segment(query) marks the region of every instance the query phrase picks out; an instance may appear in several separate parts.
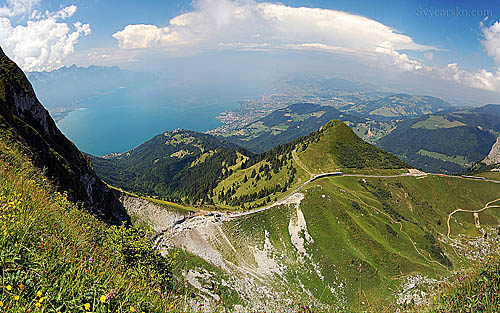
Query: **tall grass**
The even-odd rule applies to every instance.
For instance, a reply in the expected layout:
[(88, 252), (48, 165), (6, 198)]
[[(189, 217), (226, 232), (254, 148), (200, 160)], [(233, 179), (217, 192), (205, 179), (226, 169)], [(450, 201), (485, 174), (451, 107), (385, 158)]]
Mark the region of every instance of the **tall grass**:
[(425, 311), (430, 313), (459, 312), (500, 312), (500, 261), (497, 256), (488, 256), (484, 262), (480, 263), (478, 267), (471, 271), (455, 275), (452, 280), (440, 286), (439, 293), (434, 296), (432, 300), (432, 304)]
[(151, 246), (148, 231), (137, 227), (116, 227), (110, 228), (66, 199), (65, 195), (56, 192), (40, 171), (34, 168), (27, 157), (16, 149), (13, 143), (0, 140), (0, 312), (160, 312), (183, 311), (183, 298), (175, 292), (171, 268), (175, 266), (176, 252), (172, 253), (161, 259), (158, 250)]

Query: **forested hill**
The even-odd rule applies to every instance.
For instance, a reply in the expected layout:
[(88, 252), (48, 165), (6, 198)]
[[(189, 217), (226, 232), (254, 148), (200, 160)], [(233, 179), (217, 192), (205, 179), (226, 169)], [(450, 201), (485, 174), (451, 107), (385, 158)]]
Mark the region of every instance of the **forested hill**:
[(420, 96), (405, 94), (395, 94), (383, 98), (363, 103), (359, 105), (355, 105), (346, 110), (364, 117), (381, 118), (410, 117), (415, 117), (427, 114), (434, 114), (455, 109), (442, 99), (430, 96)]
[(500, 133), (500, 105), (489, 105), (483, 107), (444, 114), (434, 115), (427, 115), (420, 118), (402, 123), (393, 131), (378, 141), (380, 147), (399, 156), (414, 166), (432, 172), (454, 173), (466, 171), (475, 163), (483, 159), (487, 156)]
[(80, 202), (90, 211), (106, 221), (116, 223), (128, 218), (125, 212), (112, 192), (96, 175), (88, 161), (80, 152), (73, 143), (62, 134), (47, 111), (38, 100), (32, 87), (22, 70), (3, 53), (0, 48), (0, 133), (1, 139), (25, 153), (39, 169), (43, 169), (47, 177), (62, 191), (66, 191), (70, 200)]
[(351, 172), (368, 171), (383, 171), (407, 168), (406, 164), (393, 155), (365, 142), (354, 134), (350, 128), (339, 120), (332, 120), (318, 130), (288, 143), (280, 145), (264, 153), (256, 155), (213, 136), (192, 131), (178, 130), (158, 135), (136, 148), (121, 154), (102, 157), (91, 157), (97, 172), (107, 183), (133, 192), (155, 196), (168, 200), (189, 203), (235, 207), (246, 205), (247, 208), (261, 206), (280, 197), (310, 178), (310, 174), (343, 170)]
[(220, 180), (232, 173), (234, 165), (247, 159), (252, 153), (210, 135), (187, 130), (174, 130), (156, 136), (150, 140), (131, 150), (124, 153), (91, 158), (98, 174), (107, 182), (112, 185), (143, 194), (156, 195), (174, 201), (196, 201), (200, 200), (205, 203), (210, 203), (210, 193)]

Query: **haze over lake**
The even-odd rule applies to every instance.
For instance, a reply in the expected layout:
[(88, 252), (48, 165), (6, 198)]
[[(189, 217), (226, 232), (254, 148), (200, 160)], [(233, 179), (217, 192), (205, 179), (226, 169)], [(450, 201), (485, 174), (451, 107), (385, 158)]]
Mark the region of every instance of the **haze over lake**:
[[(146, 90), (138, 92), (124, 89), (80, 103), (81, 108), (73, 111), (57, 122), (58, 126), (67, 137), (74, 142), (81, 151), (99, 156), (115, 152), (123, 152), (137, 146), (147, 140), (160, 133), (179, 128), (201, 131), (206, 131), (222, 124), (215, 118), (220, 112), (239, 107), (238, 102), (250, 96), (250, 91), (235, 88), (222, 92), (206, 89), (199, 89), (195, 91), (183, 90)], [(251, 94), (255, 94), (254, 88)]]

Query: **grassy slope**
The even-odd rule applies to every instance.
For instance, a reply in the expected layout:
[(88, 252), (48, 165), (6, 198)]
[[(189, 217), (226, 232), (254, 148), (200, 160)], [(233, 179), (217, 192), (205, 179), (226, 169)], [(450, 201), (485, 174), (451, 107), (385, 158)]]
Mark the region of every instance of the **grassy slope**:
[(487, 257), (485, 262), (478, 264), (471, 270), (458, 273), (454, 276), (450, 282), (441, 284), (439, 292), (434, 295), (430, 305), (422, 307), (416, 307), (412, 308), (414, 311), (436, 313), (453, 312), (498, 312), (500, 309), (500, 261), (497, 256), (492, 255)]
[(223, 136), (229, 140), (254, 152), (261, 153), (271, 149), (276, 146), (293, 140), (302, 136), (306, 136), (310, 133), (317, 130), (332, 119), (341, 119), (345, 121), (356, 122), (362, 121), (358, 117), (348, 114), (344, 114), (332, 107), (319, 105), (308, 103), (297, 103), (275, 111), (261, 119)]
[[(369, 306), (378, 307), (394, 300), (392, 296), (405, 278), (418, 273), (436, 279), (453, 271), (469, 267), (474, 262), (463, 257), (466, 249), (478, 249), (467, 245), (467, 237), (462, 241), (465, 250), (455, 252), (446, 236), (447, 230), (446, 221), (449, 213), (456, 209), (477, 210), (483, 207), (485, 202), (498, 198), (500, 191), (498, 184), (454, 178), (431, 176), (424, 178), (405, 177), (401, 178), (381, 179), (371, 178), (362, 183), (356, 178), (349, 177), (320, 179), (310, 185), (300, 206), (307, 223), (307, 230), (314, 242), (306, 243), (305, 247), (309, 257), (297, 252), (292, 243), (289, 231), (290, 220), (296, 219), (295, 207), (282, 206), (225, 224), (224, 231), (232, 246), (221, 245), (217, 247), (227, 260), (239, 265), (258, 264), (251, 247), (265, 248), (266, 233), (273, 248), (268, 253), (282, 268), (281, 275), (273, 274), (274, 279), (267, 280), (277, 291), (288, 292), (301, 303), (311, 304), (317, 308), (338, 308), (344, 306), (360, 309)], [(454, 214), (451, 220), (451, 237), (455, 239), (458, 235), (477, 236), (482, 234), (474, 226), (473, 213)], [(498, 210), (491, 209), (480, 213), (481, 226), (495, 231), (500, 217)], [(301, 231), (300, 236), (305, 239), (305, 232)], [(280, 308), (287, 308), (282, 302)], [(317, 269), (324, 278), (319, 277)], [(358, 209), (352, 202), (359, 204)]]
[(298, 147), (297, 151), (297, 155), (300, 160), (309, 171), (313, 173), (331, 172), (341, 170), (345, 172), (362, 172), (366, 173), (375, 171), (378, 173), (400, 173), (399, 169), (408, 167), (405, 163), (401, 162), (398, 158), (376, 147), (365, 142), (355, 135), (348, 126), (338, 121), (331, 121)]
[[(67, 200), (65, 196), (55, 192), (52, 186), (19, 150), (20, 146), (16, 142), (7, 140), (2, 134), (0, 142), (0, 222), (1, 226), (0, 241), (0, 256), (2, 271), (0, 286), (0, 310), (7, 312), (17, 312), (38, 310), (48, 312), (86, 312), (85, 304), (90, 305), (87, 311), (104, 312), (129, 311), (133, 307), (136, 312), (148, 312), (171, 309), (177, 310), (178, 300), (174, 300), (173, 293), (163, 294), (169, 286), (159, 282), (147, 264), (139, 265), (133, 261), (125, 261), (118, 256), (119, 246), (110, 245), (108, 234), (110, 230), (121, 231), (116, 228), (109, 228), (90, 214), (84, 212)], [(147, 237), (135, 236), (128, 233), (130, 237), (121, 243), (142, 249), (142, 253), (148, 251)]]
[[(270, 188), (279, 184), (282, 186), (291, 176), (291, 168), (295, 168), (294, 180), (286, 191), (280, 191), (269, 195), (271, 200), (280, 199), (294, 190), (311, 177), (311, 174), (317, 174), (326, 172), (341, 171), (353, 173), (388, 174), (398, 174), (404, 172), (407, 166), (396, 157), (376, 147), (365, 142), (354, 134), (348, 126), (337, 120), (333, 120), (325, 125), (318, 131), (312, 133), (307, 137), (298, 140), (292, 152), (281, 154), (276, 153), (277, 157), (286, 161), (277, 173), (270, 171), (270, 175), (263, 178), (251, 177), (253, 171), (259, 172), (260, 167), (271, 164), (266, 158), (250, 167), (242, 169), (237, 165), (233, 174), (223, 180), (215, 190), (216, 197), (222, 190), (226, 191), (230, 188), (235, 188), (234, 198), (260, 191), (265, 188)], [(262, 197), (246, 203), (246, 208), (250, 207), (264, 206), (266, 197)], [(244, 180), (245, 175), (248, 181)]]

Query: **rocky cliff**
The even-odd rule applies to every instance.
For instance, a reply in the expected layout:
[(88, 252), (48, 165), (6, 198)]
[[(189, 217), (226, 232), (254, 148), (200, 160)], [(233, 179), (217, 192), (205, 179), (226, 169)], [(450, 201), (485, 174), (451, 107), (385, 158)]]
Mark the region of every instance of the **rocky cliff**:
[(44, 170), (46, 175), (60, 191), (67, 192), (69, 200), (80, 202), (86, 209), (108, 223), (119, 223), (128, 220), (128, 216), (117, 198), (106, 185), (97, 177), (92, 166), (87, 158), (78, 150), (74, 144), (61, 133), (47, 111), (38, 100), (30, 83), (20, 68), (4, 54), (0, 47), (0, 134), (13, 143), (20, 143), (36, 166)]
[(492, 165), (495, 164), (500, 163), (500, 137), (498, 137), (496, 142), (492, 147), (490, 152), (487, 157), (482, 162), (488, 165)]

